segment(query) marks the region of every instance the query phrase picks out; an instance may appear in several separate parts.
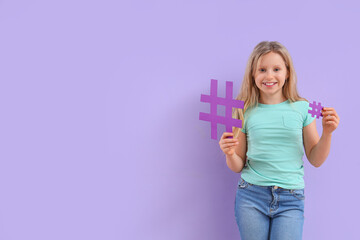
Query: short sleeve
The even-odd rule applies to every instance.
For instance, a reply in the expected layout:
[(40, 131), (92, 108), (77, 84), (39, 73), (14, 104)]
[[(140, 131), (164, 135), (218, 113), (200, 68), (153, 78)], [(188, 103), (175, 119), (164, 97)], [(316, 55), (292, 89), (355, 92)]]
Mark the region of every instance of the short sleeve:
[(246, 134), (245, 126), (243, 126), (243, 129), (242, 127), (241, 131)]
[(246, 128), (246, 121), (244, 125), (244, 121), (242, 121), (242, 126), (241, 131), (246, 134), (247, 133)]
[[(242, 121), (242, 126), (241, 131), (246, 134), (248, 132), (246, 130), (247, 126), (247, 122), (246, 120), (244, 125), (244, 121)], [(248, 119), (247, 118), (249, 111), (250, 110), (247, 110), (244, 115), (244, 119)]]
[(306, 104), (304, 104), (305, 106), (305, 110), (304, 108), (305, 114), (305, 119), (304, 117), (303, 127), (304, 127), (310, 124), (316, 117), (317, 116), (312, 116), (312, 114), (307, 111), (310, 110), (309, 104), (310, 103), (305, 101)]

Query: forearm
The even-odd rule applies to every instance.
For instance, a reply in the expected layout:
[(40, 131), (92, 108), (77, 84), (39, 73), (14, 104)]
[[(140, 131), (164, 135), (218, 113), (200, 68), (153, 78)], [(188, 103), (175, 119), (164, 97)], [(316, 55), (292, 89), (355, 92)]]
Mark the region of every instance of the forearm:
[(232, 156), (226, 155), (226, 162), (229, 169), (237, 173), (241, 172), (245, 164), (243, 160), (235, 153)]
[(309, 160), (312, 165), (316, 167), (320, 167), (325, 161), (330, 151), (331, 139), (331, 133), (327, 133), (329, 134), (322, 134), (322, 135), (319, 141), (312, 149), (310, 153)]

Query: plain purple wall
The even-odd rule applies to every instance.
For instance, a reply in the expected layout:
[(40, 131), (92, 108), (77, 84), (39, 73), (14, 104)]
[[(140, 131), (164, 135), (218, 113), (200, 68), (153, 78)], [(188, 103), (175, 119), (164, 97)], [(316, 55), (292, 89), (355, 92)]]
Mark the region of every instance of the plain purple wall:
[[(333, 134), (330, 156), (320, 168), (313, 168), (304, 156), (306, 188), (304, 239), (359, 239), (359, 162), (357, 141), (359, 137), (357, 101), (359, 89), (359, 1), (305, 1), (195, 0), (120, 1), (110, 0), (4, 1), (0, 2), (0, 107), (1, 112), (0, 145), (0, 240), (13, 240), (144, 239), (199, 240), (240, 239), (234, 216), (234, 204), (237, 182), (240, 176), (227, 168), (224, 155), (220, 149), (217, 140), (210, 139), (210, 124), (199, 120), (199, 112), (209, 112), (208, 104), (200, 102), (200, 94), (209, 94), (211, 78), (219, 80), (219, 95), (224, 94), (226, 81), (234, 81), (234, 97), (238, 94), (248, 57), (256, 44), (263, 40), (278, 41), (286, 46), (293, 59), (298, 78), (298, 88), (301, 96), (336, 109), (341, 119), (338, 129)], [(320, 136), (322, 131), (321, 121), (317, 120), (317, 126)], [(220, 126), (219, 136), (226, 127)]]

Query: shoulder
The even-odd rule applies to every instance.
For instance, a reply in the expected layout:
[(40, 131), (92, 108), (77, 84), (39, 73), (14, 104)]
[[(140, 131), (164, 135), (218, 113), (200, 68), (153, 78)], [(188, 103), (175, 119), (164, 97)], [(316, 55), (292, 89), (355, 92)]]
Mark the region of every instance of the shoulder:
[(304, 100), (301, 100), (299, 101), (294, 102), (290, 103), (297, 107), (301, 108), (305, 108), (309, 107), (309, 102)]
[(309, 113), (310, 107), (311, 109), (310, 104), (308, 101), (301, 100), (303, 101), (300, 101), (294, 102), (294, 106), (296, 106), (296, 107), (301, 113), (303, 117), (303, 127), (305, 127), (314, 121), (315, 117), (310, 114)]
[(259, 107), (249, 107), (245, 112), (244, 114), (244, 118), (248, 118), (251, 114), (252, 116), (254, 112), (255, 113), (258, 108)]
[(307, 113), (309, 108), (309, 102), (307, 101), (302, 100), (298, 101), (290, 103), (296, 110), (303, 114), (303, 115)]
[(295, 102), (290, 102), (290, 105), (292, 109), (292, 111), (297, 112), (298, 116), (302, 119), (303, 122), (306, 121), (308, 113), (309, 107), (309, 102), (304, 100), (300, 100)]

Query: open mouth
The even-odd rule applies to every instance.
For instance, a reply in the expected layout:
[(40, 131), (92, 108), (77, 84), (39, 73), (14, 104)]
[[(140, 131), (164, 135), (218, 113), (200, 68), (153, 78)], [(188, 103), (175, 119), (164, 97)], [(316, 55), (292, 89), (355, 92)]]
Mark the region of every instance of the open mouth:
[(271, 87), (277, 84), (276, 82), (272, 83), (263, 83), (263, 85), (265, 85), (267, 87)]

